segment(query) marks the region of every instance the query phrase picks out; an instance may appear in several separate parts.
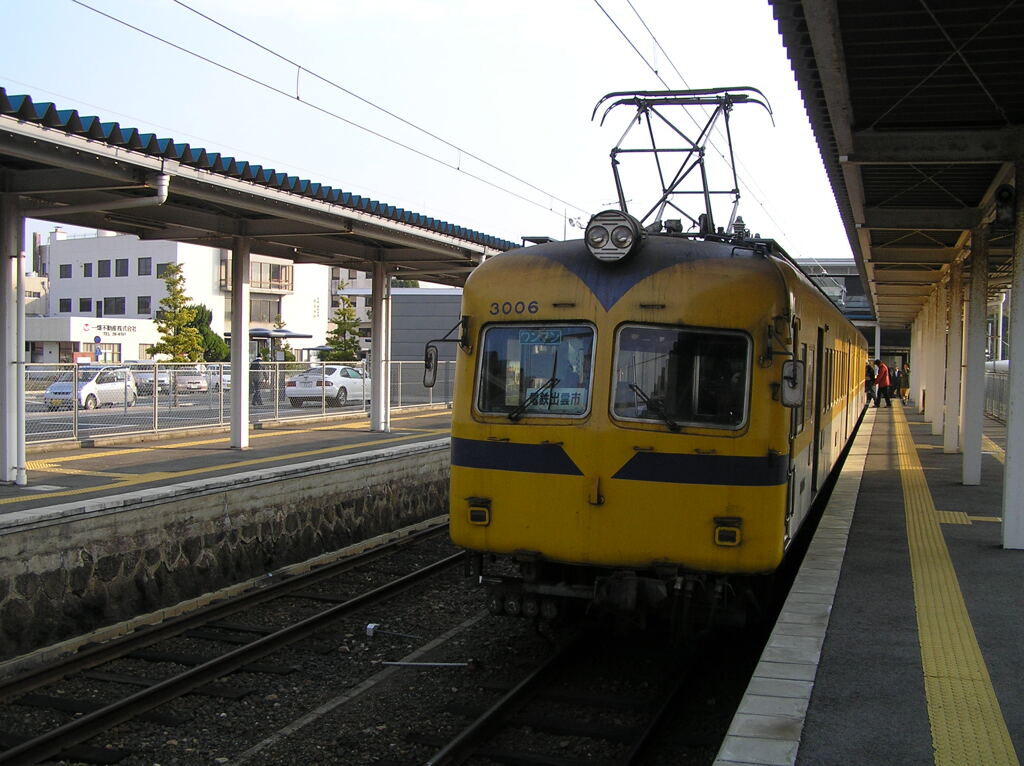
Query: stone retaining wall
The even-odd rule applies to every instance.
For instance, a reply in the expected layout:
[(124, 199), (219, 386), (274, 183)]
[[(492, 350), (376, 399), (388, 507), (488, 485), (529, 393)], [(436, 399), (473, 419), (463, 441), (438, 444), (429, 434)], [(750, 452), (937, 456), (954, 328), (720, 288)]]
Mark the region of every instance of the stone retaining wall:
[(201, 481), (0, 516), (0, 661), (266, 574), (280, 568), (446, 512), (449, 462), (447, 439)]

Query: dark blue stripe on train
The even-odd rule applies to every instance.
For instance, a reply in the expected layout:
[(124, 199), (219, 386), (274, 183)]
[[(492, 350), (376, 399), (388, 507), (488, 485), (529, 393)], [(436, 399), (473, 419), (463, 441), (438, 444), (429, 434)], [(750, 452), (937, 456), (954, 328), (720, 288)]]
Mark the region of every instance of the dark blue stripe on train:
[(483, 441), (452, 437), (451, 442), (451, 465), (463, 467), (547, 474), (554, 474), (580, 476), (584, 475), (559, 444), (527, 444), (498, 441)]
[(787, 483), (788, 457), (784, 455), (765, 457), (740, 457), (709, 455), (638, 452), (612, 478), (619, 479), (667, 483), (754, 486), (773, 486)]

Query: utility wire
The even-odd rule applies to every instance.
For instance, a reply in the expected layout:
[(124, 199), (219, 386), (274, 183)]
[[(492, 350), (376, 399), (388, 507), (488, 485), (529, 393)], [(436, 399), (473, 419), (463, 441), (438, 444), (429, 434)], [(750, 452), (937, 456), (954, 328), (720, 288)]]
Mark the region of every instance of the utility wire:
[[(226, 31), (244, 40), (292, 66), (296, 67), (299, 73), (303, 72), (377, 110), (429, 137), (546, 196), (558, 202), (581, 212), (588, 212), (548, 192), (504, 169), (402, 117), (395, 113), (292, 60), (272, 49), (192, 7), (181, 0), (171, 0), (182, 7)], [(295, 99), (302, 100), (297, 93)]]
[[(305, 106), (412, 153), (450, 169), (456, 170), (470, 178), (549, 212), (555, 212), (551, 206), (546, 206), (508, 188), (463, 169), (444, 160), (362, 125), (309, 101), (304, 100), (276, 87), (215, 60), (195, 52), (89, 5), (81, 0), (70, 0), (75, 4), (186, 54), (291, 100), (297, 100)], [(562, 202), (574, 209), (584, 212), (582, 208)], [(545, 193), (535, 187), (530, 187)]]

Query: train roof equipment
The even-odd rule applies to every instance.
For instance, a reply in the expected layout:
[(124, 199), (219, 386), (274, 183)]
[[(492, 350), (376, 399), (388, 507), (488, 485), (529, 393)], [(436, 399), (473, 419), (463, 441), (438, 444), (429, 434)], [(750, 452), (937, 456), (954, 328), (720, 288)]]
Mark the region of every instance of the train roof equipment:
[[(652, 156), (660, 187), (660, 196), (642, 215), (632, 216), (644, 232), (655, 233), (664, 230), (682, 234), (682, 220), (663, 220), (666, 209), (674, 210), (688, 221), (693, 235), (706, 237), (727, 236), (735, 230), (740, 195), (729, 118), (733, 105), (747, 103), (762, 106), (772, 118), (772, 110), (765, 95), (754, 87), (738, 86), (734, 87), (681, 90), (612, 92), (606, 95), (594, 106), (592, 120), (604, 106), (599, 122), (602, 126), (612, 110), (624, 106), (632, 106), (636, 111), (610, 155), (620, 210), (629, 215), (620, 167), (622, 155), (636, 154)], [(709, 143), (729, 166), (731, 186), (722, 186), (711, 181), (705, 161)], [(732, 196), (732, 209), (728, 227), (716, 229), (712, 208), (712, 197), (722, 195)], [(667, 115), (668, 107), (682, 107), (696, 129), (685, 130)], [(724, 126), (727, 156), (715, 147), (711, 140), (713, 132), (720, 121)], [(703, 211), (694, 215), (683, 208), (682, 199), (697, 196), (703, 200)], [(637, 127), (643, 127), (650, 144), (637, 146), (625, 143)], [(597, 232), (594, 243), (599, 251), (607, 255), (605, 244), (595, 242), (601, 235)], [(694, 114), (694, 108), (700, 111), (703, 121)], [(613, 228), (608, 232), (610, 239), (617, 229)], [(595, 257), (612, 260), (604, 257), (595, 252)]]

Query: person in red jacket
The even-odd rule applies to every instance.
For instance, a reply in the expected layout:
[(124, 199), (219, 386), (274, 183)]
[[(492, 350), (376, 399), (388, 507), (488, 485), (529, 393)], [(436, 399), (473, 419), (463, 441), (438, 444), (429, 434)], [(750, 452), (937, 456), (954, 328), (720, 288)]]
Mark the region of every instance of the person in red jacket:
[(887, 406), (891, 408), (890, 387), (890, 377), (888, 367), (879, 359), (875, 359), (874, 364), (876, 369), (875, 378), (875, 382), (877, 386), (877, 392), (875, 396), (875, 408), (879, 406), (881, 397), (884, 396), (887, 402)]

